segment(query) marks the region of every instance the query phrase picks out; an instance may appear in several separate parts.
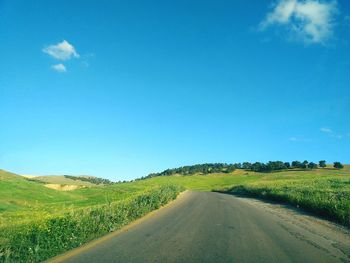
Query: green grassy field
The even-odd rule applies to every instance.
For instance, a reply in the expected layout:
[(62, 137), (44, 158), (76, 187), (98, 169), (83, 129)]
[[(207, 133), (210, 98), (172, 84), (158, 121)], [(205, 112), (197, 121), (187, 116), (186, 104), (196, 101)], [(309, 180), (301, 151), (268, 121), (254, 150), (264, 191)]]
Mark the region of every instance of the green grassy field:
[[(346, 225), (350, 225), (350, 166), (346, 166), (340, 170), (329, 168), (310, 170), (299, 170), (295, 169), (270, 173), (258, 173), (242, 170), (237, 170), (228, 174), (218, 174), (183, 176), (177, 175), (156, 177), (144, 180), (117, 184), (88, 187), (66, 192), (46, 188), (44, 184), (27, 180), (21, 176), (0, 170), (0, 231), (14, 238), (0, 240), (0, 262), (4, 259), (7, 252), (1, 246), (12, 243), (12, 249), (16, 248), (13, 242), (17, 242), (21, 239), (26, 240), (21, 246), (21, 250), (16, 252), (17, 256), (29, 253), (27, 249), (35, 250), (36, 238), (46, 239), (42, 235), (52, 235), (56, 237), (54, 233), (48, 234), (47, 229), (57, 231), (55, 220), (59, 221), (58, 225), (67, 225), (68, 229), (77, 228), (78, 225), (87, 231), (83, 237), (78, 235), (77, 242), (71, 244), (67, 241), (62, 241), (62, 248), (45, 254), (41, 249), (29, 255), (31, 261), (41, 260), (83, 243), (127, 223), (164, 203), (174, 197), (173, 193), (180, 190), (165, 191), (159, 190), (171, 186), (178, 186), (188, 190), (205, 191), (220, 190), (286, 202), (327, 217)], [(108, 228), (108, 218), (114, 218), (122, 202), (128, 202), (126, 206), (132, 212), (124, 214), (124, 219), (115, 220), (114, 227)], [(86, 224), (93, 225), (96, 220), (102, 220), (106, 226), (102, 232), (96, 231), (91, 233), (86, 230), (86, 225), (79, 225), (79, 217), (85, 218)], [(116, 209), (111, 215), (111, 205)], [(30, 239), (27, 235), (34, 235), (34, 239)], [(32, 244), (28, 245), (28, 240), (34, 240)], [(154, 191), (156, 197), (150, 197)], [(99, 219), (93, 217), (97, 213)], [(164, 196), (168, 199), (162, 201)], [(148, 201), (143, 203), (143, 198)], [(139, 216), (133, 216), (134, 212)], [(90, 217), (95, 218), (91, 222)], [(38, 226), (35, 222), (41, 222)], [(149, 201), (154, 199), (158, 202)], [(50, 247), (45, 250), (50, 251)]]
[(33, 217), (31, 222), (23, 222), (19, 224), (8, 225), (0, 228), (0, 262), (40, 262), (99, 237), (116, 230), (151, 211), (156, 209), (174, 199), (183, 189), (178, 186), (165, 185), (161, 187), (153, 187), (117, 202), (112, 202), (88, 207), (69, 210), (54, 214), (50, 213), (45, 215), (44, 211), (41, 216)]
[(329, 169), (323, 170), (321, 169), (310, 172), (283, 172), (279, 174), (274, 174), (273, 177), (267, 176), (258, 181), (237, 185), (226, 189), (225, 191), (237, 194), (261, 198), (275, 201), (288, 203), (305, 210), (309, 211), (347, 226), (350, 226), (350, 170), (348, 165), (342, 170)]
[[(350, 166), (345, 166), (345, 168), (340, 170), (330, 168), (311, 170), (292, 170), (270, 173), (258, 173), (242, 170), (237, 170), (229, 174), (218, 174), (183, 176), (167, 176), (155, 177), (150, 179), (111, 185), (84, 188), (66, 192), (49, 189), (38, 183), (29, 181), (22, 177), (5, 171), (0, 170), (0, 226), (32, 220), (35, 215), (42, 216), (42, 214), (58, 214), (68, 210), (97, 205), (118, 201), (135, 195), (151, 188), (171, 184), (180, 185), (189, 190), (206, 191), (230, 189), (236, 186), (244, 186), (256, 189), (269, 187), (279, 189), (284, 187), (288, 192), (292, 188), (296, 188), (298, 184), (308, 186), (308, 189), (317, 188), (315, 182), (327, 186), (330, 190), (348, 189), (350, 176)], [(327, 191), (322, 186), (320, 191)], [(32, 215), (30, 218), (28, 212)], [(333, 179), (332, 183), (328, 182)], [(289, 185), (289, 189), (285, 187)]]

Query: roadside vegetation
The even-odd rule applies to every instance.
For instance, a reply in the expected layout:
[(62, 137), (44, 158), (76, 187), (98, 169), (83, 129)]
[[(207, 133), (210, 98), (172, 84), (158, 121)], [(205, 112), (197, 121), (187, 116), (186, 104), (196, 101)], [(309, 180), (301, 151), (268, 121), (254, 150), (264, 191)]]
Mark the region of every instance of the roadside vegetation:
[(32, 222), (18, 225), (9, 226), (1, 229), (0, 236), (0, 262), (40, 262), (68, 250), (79, 246), (91, 240), (116, 230), (151, 211), (156, 209), (174, 199), (182, 189), (180, 186), (161, 186), (144, 192), (118, 202), (112, 202), (97, 206), (67, 211), (65, 213), (53, 215), (46, 215)]
[(350, 226), (350, 182), (349, 178), (307, 179), (293, 179), (259, 182), (235, 186), (227, 190), (229, 192), (241, 195), (261, 198), (280, 202), (284, 202), (333, 220), (345, 225)]
[[(218, 190), (225, 192), (246, 196), (255, 197), (275, 201), (291, 204), (297, 207), (342, 224), (346, 226), (350, 226), (350, 166), (345, 166), (339, 162), (335, 162), (328, 167), (323, 159), (318, 165), (314, 163), (305, 161), (303, 162), (292, 162), (291, 168), (283, 169), (277, 169), (273, 172), (267, 173), (262, 179), (251, 182), (247, 182), (224, 189)], [(257, 170), (253, 163), (251, 170), (255, 171)], [(264, 173), (267, 170), (263, 169)], [(269, 162), (268, 165), (273, 162)]]

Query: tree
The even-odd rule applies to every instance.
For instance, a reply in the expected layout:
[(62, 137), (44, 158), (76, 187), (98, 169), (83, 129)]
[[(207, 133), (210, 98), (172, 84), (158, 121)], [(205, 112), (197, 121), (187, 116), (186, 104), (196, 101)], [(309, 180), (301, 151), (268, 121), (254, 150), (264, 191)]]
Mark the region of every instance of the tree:
[(300, 168), (305, 169), (307, 168), (308, 162), (307, 160), (304, 160), (301, 164)]
[(292, 168), (300, 168), (301, 167), (301, 163), (298, 161), (293, 161), (292, 164)]
[(281, 161), (270, 161), (267, 163), (256, 162), (252, 164), (251, 165), (251, 170), (257, 172), (270, 172), (274, 171), (287, 169), (289, 164), (287, 165)]
[(242, 169), (242, 164), (240, 163), (235, 163), (233, 166), (237, 169)]
[(242, 169), (246, 169), (247, 170), (251, 169), (252, 164), (249, 162), (243, 162), (242, 167)]
[(204, 175), (212, 173), (229, 173), (233, 172), (236, 168), (234, 164), (218, 163), (206, 163), (204, 164), (197, 164), (195, 165), (178, 167), (178, 168), (167, 169), (159, 173), (152, 173), (145, 177), (144, 179), (153, 177), (158, 176), (169, 176), (177, 174), (184, 175), (184, 176), (198, 174), (202, 174)]
[(264, 163), (256, 162), (251, 165), (251, 170), (257, 172), (261, 172), (266, 171), (266, 165)]
[(267, 166), (267, 170), (271, 171), (278, 170), (282, 170), (287, 168), (283, 162), (281, 161), (270, 161), (265, 165)]
[(291, 164), (289, 162), (285, 162), (284, 165), (286, 168), (286, 169), (290, 169), (291, 168)]
[(341, 169), (344, 168), (343, 164), (342, 164), (339, 162), (334, 162), (334, 163), (333, 167), (337, 169)]
[(317, 164), (312, 162), (308, 163), (307, 167), (310, 169), (316, 169), (317, 168)]
[(320, 160), (319, 163), (319, 167), (324, 168), (326, 167), (326, 161), (324, 160)]

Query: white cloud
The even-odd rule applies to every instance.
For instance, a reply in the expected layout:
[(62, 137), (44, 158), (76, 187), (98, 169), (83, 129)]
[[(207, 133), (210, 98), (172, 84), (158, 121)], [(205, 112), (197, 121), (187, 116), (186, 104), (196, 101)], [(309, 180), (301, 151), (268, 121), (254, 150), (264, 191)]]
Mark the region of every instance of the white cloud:
[(79, 58), (79, 54), (76, 51), (73, 45), (72, 45), (64, 39), (62, 42), (55, 45), (51, 45), (47, 47), (46, 47), (42, 50), (45, 54), (46, 53), (56, 59), (65, 61), (70, 59), (73, 57)]
[(290, 20), (290, 19), (293, 14), (296, 7), (296, 0), (281, 0), (275, 7), (273, 11), (268, 14), (266, 18), (262, 23), (262, 26), (265, 27), (270, 25), (274, 23), (282, 23), (286, 24), (291, 21)]
[(273, 25), (279, 25), (285, 27), (290, 35), (290, 37), (308, 44), (324, 43), (333, 35), (333, 24), (334, 16), (337, 12), (337, 4), (336, 0), (328, 1), (329, 2), (318, 0), (279, 0), (275, 5), (272, 10), (260, 24), (260, 29), (263, 30)]
[(51, 68), (55, 71), (61, 73), (63, 73), (67, 71), (65, 66), (64, 65), (60, 63), (61, 64), (52, 65)]
[(326, 128), (324, 127), (320, 129), (321, 132), (328, 133), (333, 133), (333, 132), (330, 128)]
[(84, 60), (84, 61), (81, 62), (81, 65), (86, 68), (89, 67), (90, 63), (89, 65), (89, 62)]
[(300, 136), (296, 137), (292, 137), (288, 138), (289, 141), (296, 142), (310, 142), (311, 140), (307, 138), (306, 138), (303, 136)]
[(343, 139), (344, 137), (344, 135), (340, 133), (336, 132), (338, 131), (333, 131), (332, 129), (323, 127), (323, 128), (320, 129), (320, 131), (327, 134), (330, 138)]

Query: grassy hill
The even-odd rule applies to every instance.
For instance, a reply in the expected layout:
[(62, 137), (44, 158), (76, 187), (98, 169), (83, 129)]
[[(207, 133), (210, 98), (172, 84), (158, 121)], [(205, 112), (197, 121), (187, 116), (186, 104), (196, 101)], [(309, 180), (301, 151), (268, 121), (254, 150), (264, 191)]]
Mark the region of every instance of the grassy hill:
[(0, 191), (1, 195), (0, 200), (0, 213), (4, 212), (17, 211), (22, 210), (31, 209), (35, 207), (42, 207), (49, 204), (53, 203), (62, 202), (69, 202), (73, 198), (71, 194), (57, 191), (49, 189), (45, 187), (41, 184), (35, 182), (29, 181), (21, 176), (0, 169)]
[(56, 190), (45, 187), (45, 183), (81, 183), (74, 180), (64, 178), (60, 176), (46, 176), (40, 177), (43, 181), (29, 179), (24, 177), (4, 170), (0, 170), (0, 227), (7, 225), (18, 224), (33, 221), (40, 217), (50, 216), (63, 213), (70, 210), (113, 202), (127, 198), (143, 191), (146, 189), (151, 189), (153, 185), (143, 184), (133, 185), (132, 183), (126, 184), (120, 184), (113, 186), (96, 185), (82, 181), (82, 183), (90, 187), (67, 192)]
[(95, 205), (120, 200), (135, 193), (152, 187), (170, 184), (181, 185), (187, 189), (201, 191), (209, 191), (217, 189), (229, 189), (235, 186), (255, 184), (256, 185), (264, 185), (270, 183), (285, 183), (298, 181), (306, 184), (315, 180), (350, 180), (350, 165), (341, 170), (329, 168), (310, 170), (291, 170), (268, 173), (259, 173), (238, 169), (230, 173), (217, 173), (205, 175), (200, 175), (184, 176), (180, 175), (170, 176), (160, 176), (138, 181), (122, 183), (110, 185), (97, 186), (88, 182), (72, 180), (63, 176), (48, 176), (38, 177), (40, 181), (47, 183), (74, 184), (82, 184), (90, 186), (89, 188), (84, 188), (68, 192), (62, 192), (44, 187), (44, 184), (33, 181), (29, 181), (21, 176), (6, 171), (0, 170), (0, 190), (1, 194), (0, 203), (0, 213), (30, 210), (34, 208), (41, 209), (48, 211), (70, 206), (78, 207)]
[(70, 185), (87, 186), (93, 186), (96, 185), (92, 183), (87, 181), (79, 180), (79, 179), (78, 175), (77, 177), (74, 177), (78, 179), (74, 180), (63, 175), (49, 175), (45, 176), (37, 176), (30, 179), (33, 180), (41, 182), (48, 184)]
[[(87, 183), (89, 187), (67, 192), (59, 191), (45, 187), (43, 183), (35, 181), (29, 181), (21, 176), (6, 171), (0, 170), (0, 226), (16, 223), (27, 222), (35, 219), (35, 217), (50, 216), (74, 209), (84, 208), (123, 200), (152, 188), (167, 185), (178, 185), (190, 190), (203, 191), (221, 190), (232, 191), (237, 191), (237, 187), (248, 194), (259, 196), (258, 192), (264, 193), (269, 192), (269, 197), (289, 201), (285, 196), (292, 192), (298, 193), (293, 199), (317, 196), (319, 201), (313, 200), (321, 204), (321, 196), (331, 196), (331, 200), (341, 200), (342, 206), (349, 204), (349, 215), (350, 213), (350, 201), (344, 201), (340, 195), (347, 196), (350, 191), (350, 166), (348, 165), (341, 170), (329, 168), (310, 170), (302, 170), (294, 169), (269, 173), (259, 173), (238, 169), (230, 173), (216, 173), (205, 175), (198, 175), (184, 176), (180, 175), (166, 176), (158, 176), (147, 179), (130, 182), (108, 185), (95, 185)], [(81, 183), (60, 176), (54, 177), (43, 177), (44, 182)]]

